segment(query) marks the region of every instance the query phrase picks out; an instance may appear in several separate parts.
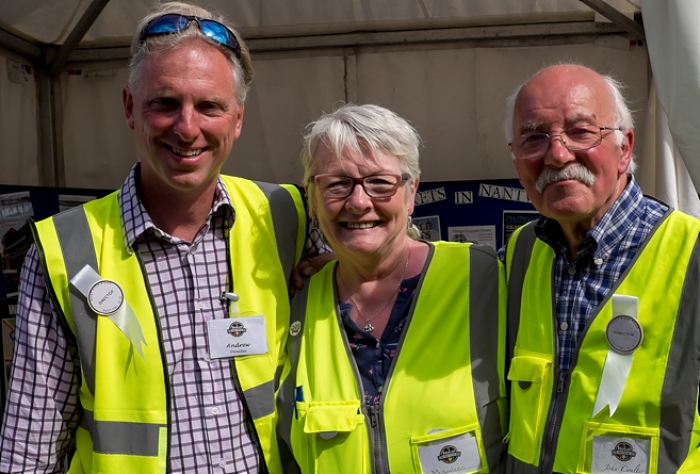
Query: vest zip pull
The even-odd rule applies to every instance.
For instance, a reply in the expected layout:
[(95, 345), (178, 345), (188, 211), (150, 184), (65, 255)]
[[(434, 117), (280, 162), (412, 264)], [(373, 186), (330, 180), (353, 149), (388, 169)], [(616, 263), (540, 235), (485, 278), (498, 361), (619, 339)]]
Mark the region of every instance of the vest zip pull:
[(546, 426), (554, 427), (549, 430), (549, 434), (544, 441), (541, 456), (541, 461), (540, 465), (542, 474), (552, 472), (554, 457), (554, 451), (559, 432), (565, 399), (562, 399), (566, 386), (568, 371), (557, 371), (556, 376), (556, 383), (555, 392), (550, 405), (550, 415)]
[(370, 451), (372, 455), (372, 472), (376, 474), (381, 474), (390, 472), (386, 469), (382, 454), (384, 450), (382, 448), (382, 435), (380, 419), (381, 419), (381, 410), (379, 404), (367, 407), (367, 415), (369, 418), (369, 423), (370, 429), (369, 431)]

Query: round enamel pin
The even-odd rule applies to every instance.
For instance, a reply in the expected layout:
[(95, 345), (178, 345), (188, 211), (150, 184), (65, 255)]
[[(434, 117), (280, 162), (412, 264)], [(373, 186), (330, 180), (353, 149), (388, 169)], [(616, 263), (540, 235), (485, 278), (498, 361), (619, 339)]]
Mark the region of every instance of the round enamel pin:
[(91, 286), (87, 294), (87, 300), (90, 307), (96, 314), (109, 315), (116, 313), (122, 306), (124, 302), (124, 294), (122, 289), (116, 282), (109, 280), (100, 280)]
[(295, 321), (291, 324), (290, 329), (290, 335), (292, 336), (296, 336), (300, 333), (302, 325), (300, 321)]
[(609, 322), (606, 329), (606, 338), (608, 343), (612, 350), (621, 354), (630, 354), (640, 346), (643, 339), (643, 331), (641, 326), (635, 318), (627, 315), (618, 315)]

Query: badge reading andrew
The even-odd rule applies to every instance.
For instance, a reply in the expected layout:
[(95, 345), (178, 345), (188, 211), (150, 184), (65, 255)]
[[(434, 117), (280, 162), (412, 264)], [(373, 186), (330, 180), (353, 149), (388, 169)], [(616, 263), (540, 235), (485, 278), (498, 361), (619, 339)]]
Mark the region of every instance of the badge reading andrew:
[(268, 353), (264, 315), (251, 315), (246, 317), (218, 319), (207, 321), (207, 326), (210, 358), (215, 359), (264, 354)]
[(620, 354), (629, 354), (635, 351), (641, 344), (643, 337), (642, 327), (636, 319), (627, 315), (618, 315), (609, 322), (606, 329), (606, 338), (611, 349)]

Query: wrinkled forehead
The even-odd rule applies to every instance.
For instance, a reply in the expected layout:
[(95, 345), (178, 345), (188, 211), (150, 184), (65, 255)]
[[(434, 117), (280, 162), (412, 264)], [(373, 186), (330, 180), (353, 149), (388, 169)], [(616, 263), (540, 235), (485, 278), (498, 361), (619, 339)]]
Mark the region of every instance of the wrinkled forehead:
[(600, 76), (579, 77), (567, 75), (559, 76), (550, 74), (534, 78), (524, 85), (517, 97), (515, 104), (513, 126), (516, 133), (528, 130), (571, 127), (581, 125), (594, 125), (609, 126), (613, 125), (615, 110), (614, 100), (608, 85)]

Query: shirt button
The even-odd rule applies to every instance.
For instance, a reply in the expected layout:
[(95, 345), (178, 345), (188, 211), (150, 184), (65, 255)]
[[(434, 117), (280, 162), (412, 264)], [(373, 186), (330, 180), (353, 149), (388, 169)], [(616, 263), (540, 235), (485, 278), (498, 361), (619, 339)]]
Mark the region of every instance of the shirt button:
[(560, 325), (560, 329), (563, 331), (565, 331), (567, 330), (569, 326), (567, 322), (562, 322)]
[[(217, 407), (213, 407), (212, 409), (212, 413), (215, 415), (219, 413), (219, 409)], [(225, 465), (225, 461), (223, 461), (224, 463)]]
[(224, 459), (220, 459), (219, 463), (218, 463), (221, 468), (224, 468), (226, 465), (226, 460)]
[(603, 259), (599, 257), (600, 258), (595, 258), (594, 262), (595, 264), (595, 265), (599, 266), (603, 264)]
[(568, 274), (572, 276), (576, 274), (576, 266), (574, 265), (572, 265), (568, 267)]

